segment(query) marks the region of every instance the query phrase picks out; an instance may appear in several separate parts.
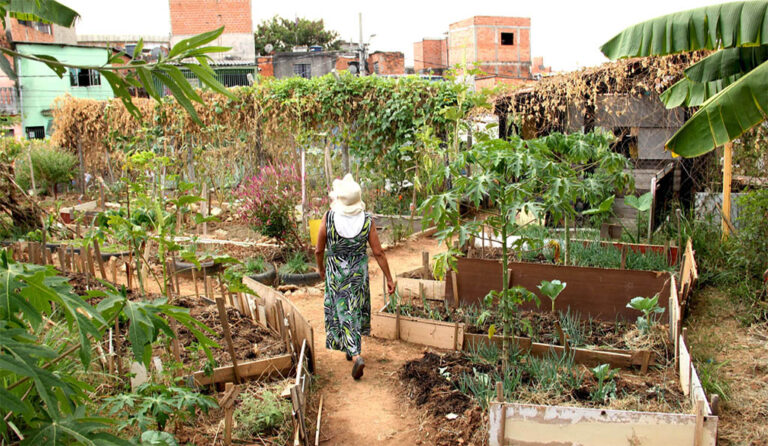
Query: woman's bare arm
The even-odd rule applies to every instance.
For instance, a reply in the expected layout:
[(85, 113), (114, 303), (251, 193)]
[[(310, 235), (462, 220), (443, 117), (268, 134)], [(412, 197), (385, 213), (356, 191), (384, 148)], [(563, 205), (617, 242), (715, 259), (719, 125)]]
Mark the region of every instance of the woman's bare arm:
[(317, 266), (321, 277), (324, 281), (326, 272), (325, 268), (324, 255), (326, 244), (327, 231), (326, 224), (326, 220), (327, 212), (323, 217), (320, 226), (319, 230), (318, 235), (317, 245), (315, 249), (315, 255)]
[(386, 256), (382, 248), (373, 219), (371, 222), (371, 229), (369, 235), (369, 241), (373, 254), (383, 273), (386, 279), (388, 294), (391, 294), (395, 292), (395, 286), (389, 268)]

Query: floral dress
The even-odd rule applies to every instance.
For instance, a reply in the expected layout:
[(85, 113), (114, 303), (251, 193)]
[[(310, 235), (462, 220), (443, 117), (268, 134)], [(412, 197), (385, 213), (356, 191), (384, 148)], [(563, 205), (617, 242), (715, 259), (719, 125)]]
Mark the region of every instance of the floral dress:
[(352, 356), (359, 355), (361, 351), (361, 335), (370, 335), (370, 326), (371, 310), (367, 247), (368, 238), (371, 228), (371, 216), (367, 213), (361, 230), (356, 236), (349, 238), (341, 236), (337, 231), (334, 224), (334, 211), (329, 211), (326, 216), (326, 248), (325, 261), (326, 271), (324, 309), (327, 348), (344, 351)]

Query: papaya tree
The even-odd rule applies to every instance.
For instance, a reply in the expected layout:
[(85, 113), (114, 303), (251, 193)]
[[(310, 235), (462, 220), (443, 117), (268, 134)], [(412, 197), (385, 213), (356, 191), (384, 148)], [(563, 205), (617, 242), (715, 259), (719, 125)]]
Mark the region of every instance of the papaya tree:
[[(432, 195), (422, 203), (421, 209), (426, 220), (433, 222), (437, 228), (436, 237), (446, 243), (447, 251), (436, 256), (434, 266), (434, 276), (442, 279), (448, 269), (455, 268), (455, 258), (462, 254), (450, 244), (456, 240), (461, 247), (484, 225), (491, 228), (501, 238), (502, 256), (502, 290), (489, 293), (485, 300), (487, 305), (495, 305), (502, 317), (503, 348), (505, 363), (508, 356), (508, 337), (513, 329), (511, 322), (520, 305), (535, 298), (534, 294), (520, 287), (510, 287), (507, 268), (510, 258), (508, 237), (520, 234), (524, 224), (518, 223), (516, 216), (523, 211), (532, 214), (539, 220), (548, 215), (555, 222), (572, 218), (576, 215), (573, 204), (580, 199), (588, 203), (601, 203), (605, 198), (632, 185), (626, 158), (609, 149), (614, 136), (602, 130), (587, 134), (577, 133), (571, 135), (555, 134), (532, 140), (525, 140), (516, 135), (506, 139), (495, 139), (479, 134), (478, 141), (471, 149), (454, 153), (455, 159), (444, 169), (436, 172), (432, 182), (440, 182), (452, 178), (453, 187), (439, 194)], [(462, 204), (479, 209), (486, 200), (493, 206), (483, 212), (488, 216), (485, 220), (461, 218)], [(466, 175), (469, 165), (472, 175)]]
[(768, 7), (768, 1), (741, 1), (702, 7), (666, 15), (639, 23), (620, 32), (601, 47), (601, 51), (610, 59), (664, 55), (701, 50), (714, 50), (711, 54), (688, 67), (683, 78), (662, 93), (661, 98), (668, 108), (680, 106), (700, 106), (698, 110), (666, 143), (666, 149), (685, 157), (699, 156), (737, 138), (745, 132), (765, 121), (768, 111)]

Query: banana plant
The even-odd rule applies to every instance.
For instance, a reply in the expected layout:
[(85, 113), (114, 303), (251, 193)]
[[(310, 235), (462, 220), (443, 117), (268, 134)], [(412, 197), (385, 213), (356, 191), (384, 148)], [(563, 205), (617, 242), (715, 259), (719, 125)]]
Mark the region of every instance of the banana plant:
[(639, 23), (623, 30), (603, 45), (600, 50), (610, 59), (663, 55), (701, 50), (717, 50), (686, 69), (683, 78), (664, 92), (661, 97), (669, 108), (681, 105), (701, 107), (666, 143), (666, 149), (678, 155), (689, 157), (699, 156), (737, 138), (750, 129), (765, 121), (768, 108), (768, 37), (768, 1), (739, 1), (697, 8), (666, 15)]

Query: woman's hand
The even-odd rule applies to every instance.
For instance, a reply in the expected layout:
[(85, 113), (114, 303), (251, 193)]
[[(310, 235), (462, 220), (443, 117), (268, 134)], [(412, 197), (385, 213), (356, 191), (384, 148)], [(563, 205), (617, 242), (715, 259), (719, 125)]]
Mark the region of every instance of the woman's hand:
[(392, 279), (390, 278), (388, 278), (386, 282), (387, 283), (387, 287), (388, 295), (394, 294), (395, 292), (395, 285)]
[(325, 280), (326, 271), (324, 267), (318, 267), (318, 272), (320, 276), (323, 281)]

